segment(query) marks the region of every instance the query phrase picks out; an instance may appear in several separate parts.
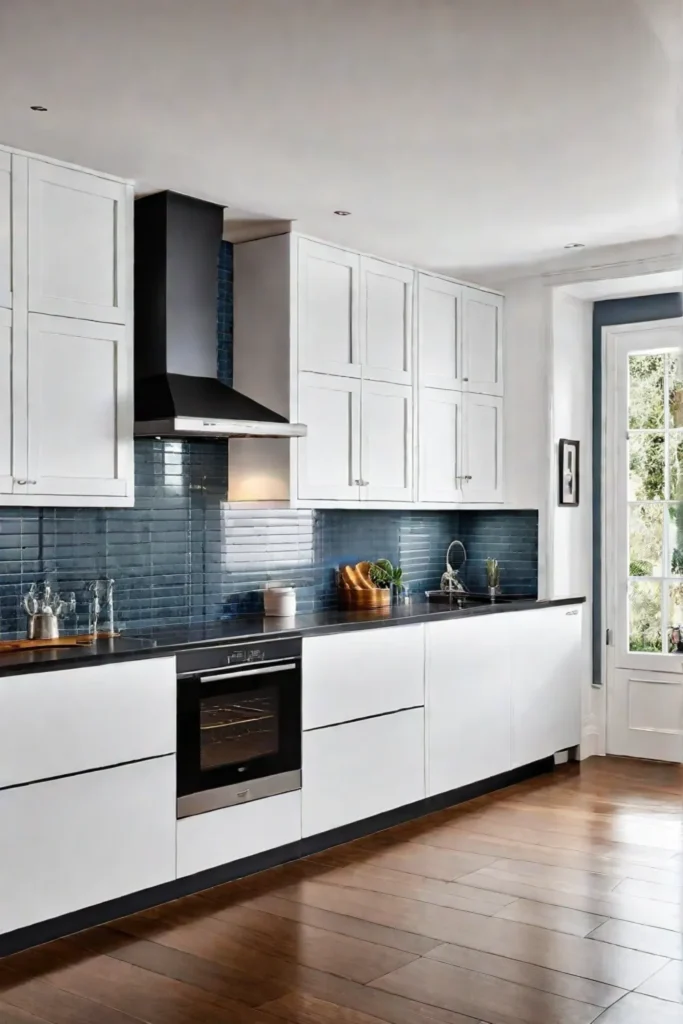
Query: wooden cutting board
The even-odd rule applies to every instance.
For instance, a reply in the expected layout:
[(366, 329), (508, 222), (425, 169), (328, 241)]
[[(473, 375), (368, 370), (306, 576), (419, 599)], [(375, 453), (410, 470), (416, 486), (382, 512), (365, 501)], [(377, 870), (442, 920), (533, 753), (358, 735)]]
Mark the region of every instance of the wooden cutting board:
[[(84, 634), (85, 635), (65, 636), (54, 639), (42, 639), (0, 640), (0, 654), (25, 650), (75, 646), (86, 646), (93, 643), (92, 635)], [(116, 633), (114, 634), (99, 634), (97, 639), (109, 639), (121, 635)]]

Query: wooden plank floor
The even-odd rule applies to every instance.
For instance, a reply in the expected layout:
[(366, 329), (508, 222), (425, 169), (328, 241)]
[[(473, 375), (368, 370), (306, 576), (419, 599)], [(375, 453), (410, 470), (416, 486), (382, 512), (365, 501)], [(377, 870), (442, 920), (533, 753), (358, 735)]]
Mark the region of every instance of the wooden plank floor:
[(283, 1024), (378, 1024), (592, 1024), (683, 1024), (681, 917), (683, 886), (683, 768), (597, 757), (499, 793), (285, 867), (275, 869), (0, 961), (0, 1024)]

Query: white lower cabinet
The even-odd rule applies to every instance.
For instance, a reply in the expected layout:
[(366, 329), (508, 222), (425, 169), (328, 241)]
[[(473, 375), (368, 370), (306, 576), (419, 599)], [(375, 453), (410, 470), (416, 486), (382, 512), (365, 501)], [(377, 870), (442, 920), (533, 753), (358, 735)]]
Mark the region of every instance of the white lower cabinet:
[(506, 616), (482, 617), (428, 624), (426, 630), (427, 796), (441, 793), (508, 771), (511, 766), (511, 710), (509, 664), (498, 644), (499, 623), (504, 626)]
[(175, 875), (176, 831), (175, 756), (164, 757), (0, 791), (0, 934), (170, 881)]
[(581, 735), (581, 715), (582, 609), (577, 606), (559, 606), (522, 611), (504, 616), (509, 633), (509, 659), (512, 689), (512, 751), (513, 767), (527, 764), (579, 743)]
[(301, 793), (298, 791), (279, 795), (182, 819), (177, 822), (177, 876), (182, 877), (301, 840)]
[(425, 795), (424, 762), (424, 709), (418, 708), (303, 733), (303, 748), (302, 829), (304, 837), (327, 831), (423, 799)]

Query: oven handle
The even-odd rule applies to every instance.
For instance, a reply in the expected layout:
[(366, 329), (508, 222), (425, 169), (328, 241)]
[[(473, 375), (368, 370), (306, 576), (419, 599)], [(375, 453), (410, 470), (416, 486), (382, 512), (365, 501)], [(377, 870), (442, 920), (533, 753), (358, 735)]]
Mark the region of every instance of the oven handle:
[(218, 675), (204, 676), (199, 676), (199, 682), (204, 683), (217, 682), (245, 677), (249, 677), (257, 675), (294, 670), (296, 667), (296, 663), (275, 664), (271, 667), (261, 667), (239, 671), (229, 672)]

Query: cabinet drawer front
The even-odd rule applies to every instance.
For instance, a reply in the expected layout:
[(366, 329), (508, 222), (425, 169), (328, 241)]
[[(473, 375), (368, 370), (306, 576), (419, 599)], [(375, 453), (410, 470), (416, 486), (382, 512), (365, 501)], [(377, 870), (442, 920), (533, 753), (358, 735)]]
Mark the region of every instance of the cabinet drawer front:
[(303, 835), (310, 836), (423, 799), (425, 794), (424, 763), (424, 710), (420, 708), (305, 733), (303, 737), (303, 770), (302, 813)]
[(0, 678), (0, 788), (175, 752), (176, 743), (175, 658), (160, 658)]
[(303, 729), (307, 730), (424, 705), (424, 626), (416, 625), (353, 631), (319, 637), (305, 638), (303, 642)]
[(175, 756), (171, 756), (12, 789), (0, 791), (0, 818), (4, 842), (0, 842), (0, 934), (170, 881), (175, 875)]
[(179, 820), (177, 824), (177, 875), (182, 877), (297, 841), (301, 839), (301, 792), (293, 792), (255, 801), (247, 804), (225, 808)]

